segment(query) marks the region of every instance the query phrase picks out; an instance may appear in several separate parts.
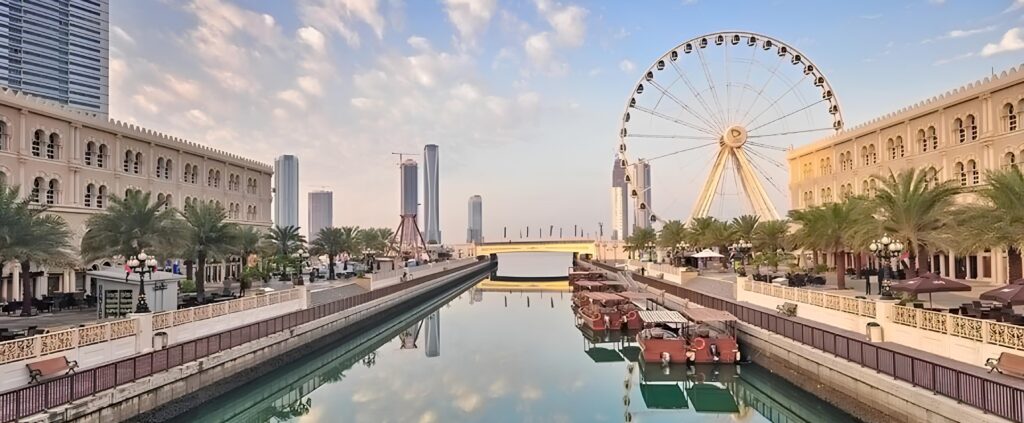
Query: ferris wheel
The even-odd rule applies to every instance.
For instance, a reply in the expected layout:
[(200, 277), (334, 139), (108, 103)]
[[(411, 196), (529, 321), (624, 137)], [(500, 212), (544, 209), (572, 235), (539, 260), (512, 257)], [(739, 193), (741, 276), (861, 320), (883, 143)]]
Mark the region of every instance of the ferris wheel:
[[(788, 172), (784, 153), (795, 146), (842, 130), (843, 121), (839, 103), (826, 77), (806, 56), (781, 41), (757, 33), (729, 31), (708, 34), (685, 41), (656, 59), (643, 73), (633, 87), (622, 116), (617, 155), (620, 167), (625, 168), (625, 181), (634, 203), (636, 224), (644, 226), (661, 219), (651, 209), (651, 187), (657, 185), (659, 193), (682, 194), (693, 201), (689, 220), (714, 214), (751, 213), (763, 219), (779, 219), (779, 214), (766, 189), (765, 182), (785, 197)], [(691, 194), (698, 186), (700, 190), (696, 197)]]

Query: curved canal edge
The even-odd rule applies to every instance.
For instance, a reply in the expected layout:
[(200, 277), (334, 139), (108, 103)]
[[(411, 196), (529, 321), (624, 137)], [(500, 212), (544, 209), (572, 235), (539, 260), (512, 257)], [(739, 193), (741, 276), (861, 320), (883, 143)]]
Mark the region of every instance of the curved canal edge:
[(112, 422), (133, 421), (164, 421), (200, 404), (315, 350), (391, 319), (417, 305), (454, 290), (465, 289), (480, 277), (489, 273), (496, 264), (487, 260), (431, 277), (419, 284), (414, 280), (407, 282), (410, 286), (395, 293), (357, 306), (345, 308), (317, 319), (309, 319), (324, 311), (311, 308), (300, 311), (293, 318), (296, 323), (283, 330), (241, 345), (205, 357), (95, 395), (61, 408), (37, 415), (38, 419), (24, 421)]

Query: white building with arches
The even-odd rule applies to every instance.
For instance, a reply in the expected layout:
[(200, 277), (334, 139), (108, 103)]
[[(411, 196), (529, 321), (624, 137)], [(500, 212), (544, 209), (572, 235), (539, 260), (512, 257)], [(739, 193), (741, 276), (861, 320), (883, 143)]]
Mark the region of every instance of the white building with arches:
[[(79, 244), (88, 216), (105, 210), (110, 195), (123, 196), (129, 190), (150, 191), (157, 200), (166, 200), (168, 207), (182, 208), (187, 204), (200, 201), (212, 201), (223, 205), (231, 221), (243, 224), (267, 227), (271, 224), (271, 181), (273, 170), (269, 165), (234, 154), (132, 125), (7, 90), (0, 90), (0, 181), (21, 187), (22, 195), (48, 207), (67, 221), (75, 236), (73, 246)], [(36, 294), (89, 290), (83, 270), (110, 263), (109, 260), (96, 263), (81, 263), (74, 269), (32, 269), (37, 275)], [(9, 300), (21, 299), (20, 270), (16, 263), (0, 263), (0, 297)], [(220, 280), (231, 271), (225, 264), (211, 266), (209, 280)]]
[[(985, 171), (1019, 165), (1024, 153), (1024, 126), (1021, 121), (1024, 108), (1024, 65), (1022, 65), (880, 117), (789, 152), (791, 209), (801, 209), (840, 200), (851, 195), (873, 195), (878, 183), (871, 177), (910, 168), (924, 168), (934, 182), (953, 180), (968, 190), (958, 201), (973, 201), (972, 191), (985, 184)], [(931, 259), (932, 270), (948, 277), (992, 283), (1007, 283), (1007, 251), (992, 249), (961, 256), (937, 252)], [(852, 254), (842, 266), (854, 267)], [(838, 163), (839, 167), (832, 168), (829, 163)]]

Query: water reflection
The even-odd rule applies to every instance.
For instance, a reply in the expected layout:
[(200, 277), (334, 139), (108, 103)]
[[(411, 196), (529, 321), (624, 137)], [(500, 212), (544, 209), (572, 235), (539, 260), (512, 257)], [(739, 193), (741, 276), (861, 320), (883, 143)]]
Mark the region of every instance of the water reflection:
[[(442, 306), (415, 309), (378, 329), (367, 331), (351, 342), (303, 358), (206, 405), (179, 419), (184, 422), (419, 422), (622, 421), (629, 419), (636, 422), (721, 421), (844, 422), (851, 418), (790, 385), (790, 390), (778, 389), (786, 383), (754, 366), (661, 366), (638, 363), (639, 350), (632, 335), (615, 332), (594, 333), (576, 328), (569, 295), (553, 290), (492, 289), (486, 281)], [(424, 354), (411, 353), (422, 347)], [(447, 354), (440, 354), (442, 343)]]

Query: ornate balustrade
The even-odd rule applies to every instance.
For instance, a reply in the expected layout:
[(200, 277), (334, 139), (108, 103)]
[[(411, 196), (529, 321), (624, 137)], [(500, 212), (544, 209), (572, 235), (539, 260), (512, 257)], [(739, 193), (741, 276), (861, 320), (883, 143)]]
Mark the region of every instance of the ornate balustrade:
[(1020, 326), (988, 320), (974, 318), (947, 313), (930, 311), (926, 310), (894, 305), (889, 319), (898, 324), (946, 334), (1018, 350), (1024, 350), (1024, 326)]
[(154, 330), (158, 330), (220, 316), (294, 300), (299, 299), (301, 294), (299, 289), (291, 289), (287, 290), (272, 292), (264, 295), (244, 297), (232, 300), (195, 307), (158, 313), (154, 314), (153, 326)]
[(862, 299), (841, 295), (832, 294), (820, 291), (754, 281), (748, 279), (743, 284), (743, 290), (783, 299), (789, 301), (812, 305), (855, 315), (870, 317), (876, 317), (876, 305), (874, 301)]

